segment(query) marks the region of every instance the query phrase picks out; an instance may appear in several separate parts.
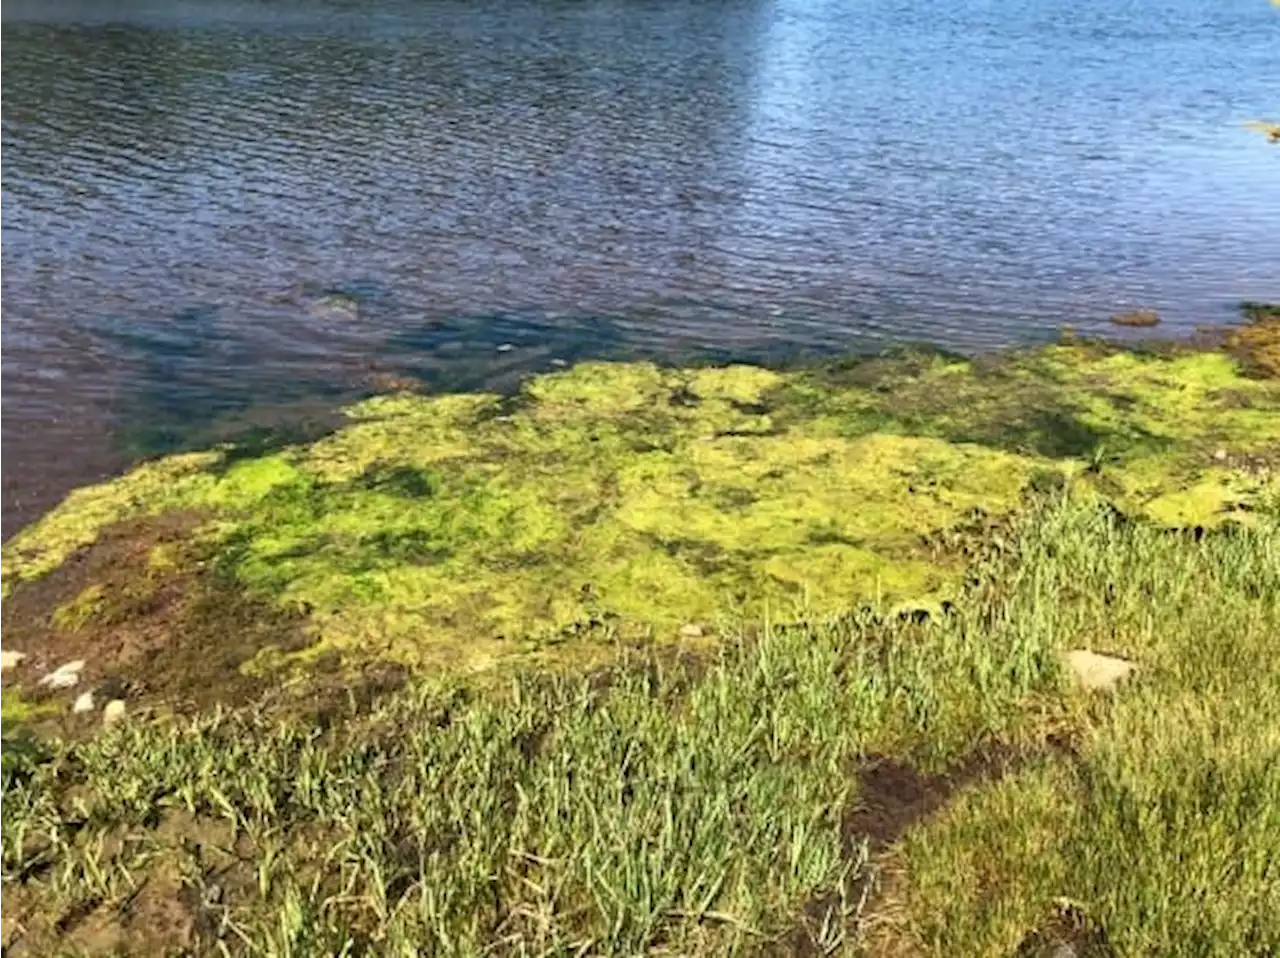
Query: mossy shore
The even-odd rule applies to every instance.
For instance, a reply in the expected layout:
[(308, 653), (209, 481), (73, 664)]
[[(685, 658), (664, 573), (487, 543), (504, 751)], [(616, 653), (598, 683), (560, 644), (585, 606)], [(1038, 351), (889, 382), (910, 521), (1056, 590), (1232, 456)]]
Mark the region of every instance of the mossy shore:
[[(1273, 648), (1280, 631), (1280, 314), (1253, 306), (1250, 324), (1210, 346), (1065, 343), (975, 360), (913, 352), (791, 370), (587, 364), (529, 380), (517, 395), (377, 396), (346, 410), (347, 424), (319, 441), (246, 456), (234, 446), (151, 461), (109, 484), (83, 489), (4, 546), (4, 650), (26, 654), (5, 676), (4, 935), (6, 953), (379, 954), (953, 954), (1264, 955), (1280, 946), (1280, 674)], [(1108, 652), (1137, 663), (1136, 678), (1110, 694), (1073, 687), (1060, 656), (1073, 647)], [(101, 732), (96, 711), (70, 715), (70, 701), (90, 689), (127, 701), (128, 718)], [(74, 687), (49, 692), (36, 681), (71, 658), (86, 662)]]

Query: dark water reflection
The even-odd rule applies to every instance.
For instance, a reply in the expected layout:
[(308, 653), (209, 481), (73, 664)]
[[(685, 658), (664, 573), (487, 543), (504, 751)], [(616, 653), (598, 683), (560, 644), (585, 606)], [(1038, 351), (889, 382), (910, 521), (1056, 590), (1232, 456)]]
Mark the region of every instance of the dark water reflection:
[(1274, 68), (1280, 12), (1263, 1), (962, 0), (942, 5), (909, 0), (479, 0), (62, 3), (25, 0), (4, 8), (3, 109), (4, 535), (10, 534), (74, 485), (119, 468), (131, 455), (270, 423), (319, 421), (333, 400), (413, 376), (437, 385), (492, 386), (582, 355), (731, 356), (863, 347), (908, 339), (973, 350), (1045, 337), (1063, 323), (1102, 329), (1110, 312), (1136, 304), (1158, 308), (1174, 333), (1229, 319), (1238, 299), (1280, 297), (1280, 152), (1241, 124), (1280, 111)]

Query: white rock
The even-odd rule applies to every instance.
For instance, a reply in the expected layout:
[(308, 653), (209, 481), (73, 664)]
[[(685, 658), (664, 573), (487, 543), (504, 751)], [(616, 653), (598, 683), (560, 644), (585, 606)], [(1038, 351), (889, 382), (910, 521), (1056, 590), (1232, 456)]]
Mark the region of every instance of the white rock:
[(1080, 686), (1088, 690), (1110, 689), (1133, 674), (1137, 668), (1135, 664), (1124, 659), (1095, 653), (1084, 649), (1066, 652), (1065, 661)]
[(1213, 456), (1214, 459), (1218, 461), (1225, 461), (1228, 455), (1226, 449), (1221, 449), (1216, 450)]
[(58, 689), (73, 687), (79, 681), (79, 674), (84, 668), (86, 664), (85, 660), (74, 660), (58, 667), (55, 671), (44, 676), (39, 681), (40, 685)]
[(0, 672), (5, 672), (17, 666), (26, 657), (25, 653), (7, 650), (0, 650)]
[(77, 714), (94, 711), (95, 705), (94, 695), (92, 691), (88, 691), (81, 694), (74, 702), (72, 708), (72, 712)]
[(123, 719), (126, 709), (126, 704), (123, 700), (115, 699), (106, 704), (103, 710), (103, 721), (104, 725), (112, 725)]
[(701, 638), (704, 633), (702, 627), (696, 624), (691, 623), (685, 625), (680, 628), (679, 633), (681, 637), (690, 639)]

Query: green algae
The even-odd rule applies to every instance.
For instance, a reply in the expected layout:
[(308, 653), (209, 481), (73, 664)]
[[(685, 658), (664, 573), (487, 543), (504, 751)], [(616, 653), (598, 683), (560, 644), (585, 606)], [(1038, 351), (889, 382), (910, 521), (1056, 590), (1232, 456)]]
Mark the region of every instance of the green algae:
[(347, 409), (347, 425), (315, 443), (237, 459), (229, 449), (154, 461), (111, 483), (82, 490), (5, 547), (4, 588), (45, 575), (113, 523), (138, 515), (186, 509), (205, 518), (197, 533), (216, 567), (248, 591), (306, 615), (317, 650), (337, 649), (411, 664), (481, 667), (513, 651), (540, 655), (574, 635), (676, 637), (682, 625), (724, 613), (749, 616), (836, 611), (864, 602), (933, 606), (954, 593), (962, 565), (926, 545), (933, 534), (1015, 511), (1028, 494), (1065, 487), (1166, 525), (1201, 527), (1240, 520), (1277, 499), (1275, 478), (1234, 467), (1240, 458), (1280, 452), (1280, 384), (1251, 374), (1227, 353), (1181, 350), (1161, 356), (1088, 344), (1056, 346), (985, 360), (916, 355), (784, 372), (748, 367), (665, 369), (649, 363), (588, 363), (528, 381), (519, 395), (380, 396)]
[(20, 721), (32, 715), (32, 707), (30, 703), (24, 702), (17, 686), (10, 685), (0, 689), (0, 730), (4, 730), (4, 726)]
[(126, 475), (110, 482), (82, 488), (70, 494), (54, 511), (4, 544), (2, 581), (5, 596), (17, 583), (41, 577), (54, 570), (76, 551), (95, 542), (102, 531), (109, 526), (139, 515), (154, 514), (181, 507), (214, 481), (208, 470), (221, 461), (223, 453), (213, 451), (177, 455), (141, 465)]
[(55, 609), (52, 616), (53, 623), (57, 628), (69, 631), (77, 631), (101, 613), (106, 603), (106, 589), (102, 584), (96, 583), (86, 587), (71, 600)]

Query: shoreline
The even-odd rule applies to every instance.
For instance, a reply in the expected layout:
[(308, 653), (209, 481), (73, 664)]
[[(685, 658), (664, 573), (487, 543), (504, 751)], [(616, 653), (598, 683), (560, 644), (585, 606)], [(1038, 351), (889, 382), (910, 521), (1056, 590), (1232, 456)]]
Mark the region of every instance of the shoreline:
[[(948, 600), (964, 562), (927, 542), (1016, 513), (1027, 497), (1063, 488), (1168, 526), (1210, 526), (1242, 518), (1280, 469), (1265, 417), (1280, 403), (1266, 382), (1280, 373), (1280, 313), (1265, 304), (1244, 304), (1245, 325), (1190, 341), (1080, 339), (1067, 330), (1059, 343), (975, 357), (905, 346), (880, 354), (779, 366), (661, 366), (648, 362), (591, 362), (528, 378), (514, 395), (383, 393), (341, 409), (336, 427), (305, 442), (221, 446), (144, 460), (121, 477), (81, 489), (3, 545), (8, 643), (19, 652), (59, 641), (87, 649), (147, 612), (157, 594), (206, 596), (199, 622), (183, 617), (187, 632), (216, 628), (218, 603), (289, 635), (227, 665), (228, 677), (374, 649), (397, 667), (480, 669), (515, 652), (537, 660), (575, 638), (624, 632), (667, 640), (710, 630), (713, 617), (727, 613), (748, 619), (801, 602), (823, 615), (862, 601), (933, 608)], [(444, 635), (429, 649), (414, 648), (413, 633)], [(146, 632), (177, 625), (163, 613)], [(218, 567), (218, 583), (199, 569)]]
[(483, 949), (633, 954), (924, 955), (1262, 955), (1280, 945), (1274, 896), (1280, 859), (1280, 674), (1273, 651), (1280, 611), (1280, 314), (1270, 308), (1218, 345), (1059, 343), (972, 361), (914, 352), (784, 372), (744, 366), (692, 369), (590, 363), (531, 380), (517, 396), (388, 394), (350, 407), (347, 426), (313, 443), (238, 454), (232, 447), (163, 458), (74, 496), (4, 548), (4, 648), (27, 656), (4, 674), (4, 946), (16, 956), (66, 947), (145, 955), (176, 948), (192, 954), (474, 953)]

